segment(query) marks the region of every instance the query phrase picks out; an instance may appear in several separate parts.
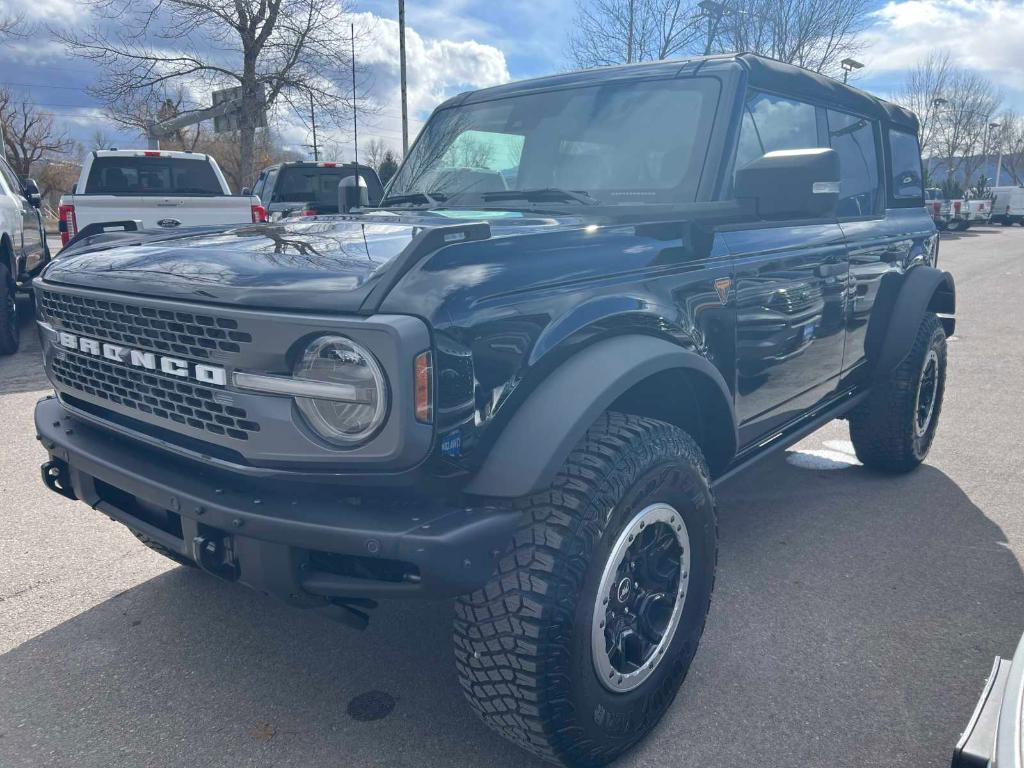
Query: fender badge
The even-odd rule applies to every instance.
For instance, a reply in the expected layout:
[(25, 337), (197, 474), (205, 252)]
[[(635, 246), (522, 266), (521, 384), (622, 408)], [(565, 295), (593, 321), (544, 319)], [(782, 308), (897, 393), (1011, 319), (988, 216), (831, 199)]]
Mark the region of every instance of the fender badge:
[(715, 280), (714, 284), (718, 294), (720, 301), (723, 306), (728, 303), (728, 295), (732, 282), (731, 278), (720, 278)]

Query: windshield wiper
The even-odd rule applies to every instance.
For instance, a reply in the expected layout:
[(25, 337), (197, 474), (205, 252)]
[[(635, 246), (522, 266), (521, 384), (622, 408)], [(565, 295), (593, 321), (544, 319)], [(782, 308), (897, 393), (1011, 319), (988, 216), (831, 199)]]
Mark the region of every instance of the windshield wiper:
[(390, 205), (411, 204), (424, 204), (434, 206), (438, 205), (447, 199), (447, 195), (437, 192), (428, 193), (424, 192), (409, 193), (411, 194), (389, 196), (383, 199), (380, 204), (380, 207), (389, 207)]
[(585, 205), (597, 205), (601, 202), (584, 191), (573, 191), (551, 187), (534, 189), (487, 192), (481, 195), (482, 199), (486, 202), (516, 200), (522, 199), (531, 202), (545, 202), (570, 201)]

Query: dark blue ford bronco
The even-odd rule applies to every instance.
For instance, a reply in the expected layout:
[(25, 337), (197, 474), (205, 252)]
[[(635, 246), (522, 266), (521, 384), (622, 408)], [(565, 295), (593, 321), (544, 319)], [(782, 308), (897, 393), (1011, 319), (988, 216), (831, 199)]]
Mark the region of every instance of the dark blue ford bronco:
[(752, 462), (838, 418), (847, 419), (860, 462), (879, 472), (909, 472), (926, 457), (939, 420), (955, 301), (953, 279), (936, 267), (938, 240), (925, 203), (915, 115), (825, 77), (749, 54), (601, 69), (516, 83), (458, 96), (437, 108), (378, 206), (349, 209), (359, 190), (341, 189), (343, 215), (154, 236), (129, 231), (80, 238), (34, 282), (46, 369), (57, 394), (37, 404), (36, 427), (49, 456), (41, 472), (48, 487), (108, 515), (167, 557), (360, 626), (380, 598), (455, 597), (454, 660), (466, 697), (487, 724), (539, 756), (572, 765), (605, 764), (641, 739), (662, 717), (687, 673), (708, 614), (716, 563), (715, 486)]

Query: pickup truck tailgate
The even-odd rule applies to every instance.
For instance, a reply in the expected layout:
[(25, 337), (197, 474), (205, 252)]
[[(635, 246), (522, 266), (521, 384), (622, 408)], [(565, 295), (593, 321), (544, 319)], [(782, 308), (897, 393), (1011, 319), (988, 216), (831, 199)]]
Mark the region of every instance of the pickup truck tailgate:
[(225, 225), (251, 223), (253, 199), (248, 196), (194, 196), (182, 197), (103, 195), (75, 195), (73, 200), (78, 231), (92, 223), (113, 221), (140, 220), (144, 229), (174, 228), (182, 226)]

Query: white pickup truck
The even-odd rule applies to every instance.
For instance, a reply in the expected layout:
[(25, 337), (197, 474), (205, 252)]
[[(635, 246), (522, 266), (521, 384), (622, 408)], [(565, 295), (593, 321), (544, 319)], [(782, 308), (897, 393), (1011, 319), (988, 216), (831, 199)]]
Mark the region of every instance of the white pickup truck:
[(94, 150), (85, 161), (79, 180), (71, 192), (61, 198), (59, 206), (59, 230), (64, 245), (90, 225), (138, 222), (147, 230), (195, 226), (247, 223), (266, 220), (266, 213), (258, 197), (250, 195), (233, 195), (215, 160), (207, 155), (193, 152), (150, 150), (110, 150)]

